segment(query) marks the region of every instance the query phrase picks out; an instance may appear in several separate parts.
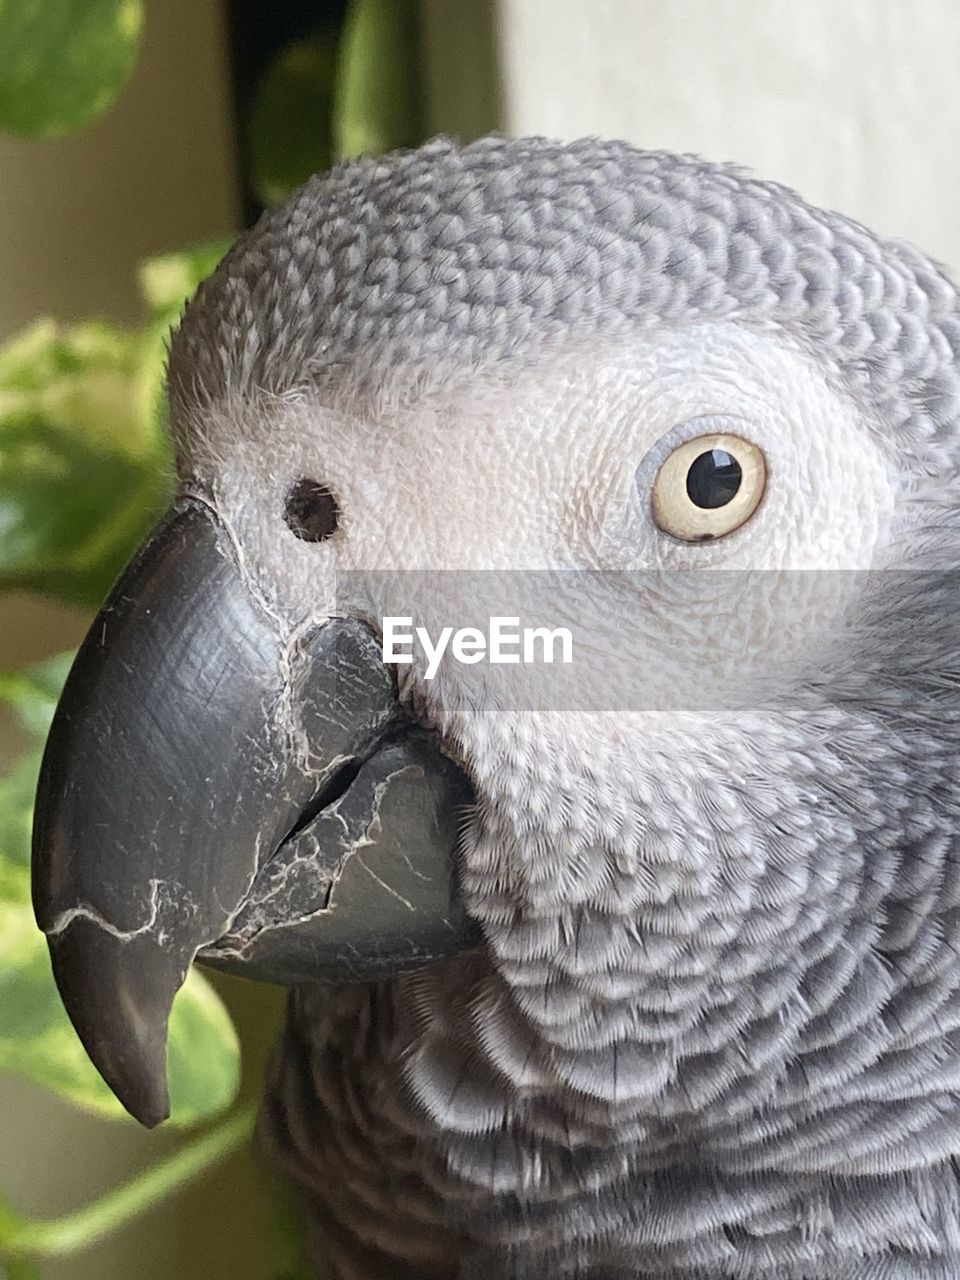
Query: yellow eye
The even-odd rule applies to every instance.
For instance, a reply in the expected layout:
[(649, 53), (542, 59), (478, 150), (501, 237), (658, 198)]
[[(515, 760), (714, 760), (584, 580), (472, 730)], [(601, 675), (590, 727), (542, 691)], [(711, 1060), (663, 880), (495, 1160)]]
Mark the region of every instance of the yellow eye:
[(687, 541), (705, 541), (725, 536), (744, 524), (755, 512), (763, 496), (766, 480), (766, 464), (762, 450), (748, 441), (733, 434), (705, 434), (682, 444), (666, 458), (655, 479), (652, 494), (652, 515), (658, 527), (673, 537)]

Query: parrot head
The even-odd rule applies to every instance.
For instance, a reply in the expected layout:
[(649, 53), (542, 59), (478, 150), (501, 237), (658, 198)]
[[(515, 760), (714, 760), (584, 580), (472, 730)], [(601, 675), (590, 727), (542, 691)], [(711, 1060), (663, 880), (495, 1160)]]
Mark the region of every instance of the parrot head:
[[(954, 561), (957, 535), (942, 477), (957, 467), (957, 295), (925, 257), (730, 168), (610, 143), (487, 139), (461, 149), (445, 141), (321, 174), (240, 240), (189, 306), (171, 346), (169, 387), (179, 484), (173, 505), (113, 590), (79, 651), (50, 735), (38, 792), (33, 895), (65, 1005), (92, 1059), (131, 1112), (150, 1125), (166, 1115), (165, 1040), (169, 1008), (193, 958), (270, 981), (334, 983), (384, 978), (482, 945), (511, 994), (510, 1017), (535, 1023), (563, 1087), (610, 1103), (664, 1087), (683, 1061), (706, 1064), (728, 1089), (749, 1066), (736, 1037), (765, 1018), (812, 1018), (798, 997), (813, 965), (846, 948), (878, 946), (878, 911), (908, 838), (904, 778), (934, 834), (954, 821), (939, 784), (952, 738), (941, 707), (932, 717), (904, 652), (930, 672), (944, 664), (943, 600), (892, 574), (878, 603), (874, 571)], [(532, 575), (561, 569), (550, 600), (554, 625), (591, 616), (591, 659), (573, 670), (583, 699), (520, 713), (479, 667), (449, 664), (431, 681), (418, 660), (392, 669), (381, 655), (382, 603), (362, 574), (418, 574), (421, 609), (455, 623), (480, 570)], [(584, 597), (582, 572), (624, 575), (634, 647), (629, 662), (617, 651), (607, 608)], [(737, 598), (689, 589), (699, 569), (721, 577)], [(483, 1042), (487, 1068), (506, 1071), (507, 1034)], [(857, 578), (836, 602), (837, 571)], [(650, 703), (650, 681), (677, 699)]]

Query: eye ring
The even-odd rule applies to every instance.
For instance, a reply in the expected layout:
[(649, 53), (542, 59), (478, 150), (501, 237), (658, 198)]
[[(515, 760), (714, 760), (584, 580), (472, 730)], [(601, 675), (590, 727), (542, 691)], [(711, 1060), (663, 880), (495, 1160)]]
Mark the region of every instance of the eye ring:
[(292, 485), (286, 496), (284, 514), (286, 523), (293, 534), (301, 540), (309, 542), (320, 542), (329, 539), (339, 527), (340, 517), (339, 503), (329, 487), (317, 481), (307, 478), (302, 478)]
[(674, 449), (662, 464), (654, 481), (651, 496), (652, 516), (658, 528), (673, 537), (686, 542), (708, 541), (728, 535), (746, 523), (757, 510), (765, 490), (767, 474), (766, 459), (758, 446), (737, 435), (729, 433), (711, 433), (689, 440)]

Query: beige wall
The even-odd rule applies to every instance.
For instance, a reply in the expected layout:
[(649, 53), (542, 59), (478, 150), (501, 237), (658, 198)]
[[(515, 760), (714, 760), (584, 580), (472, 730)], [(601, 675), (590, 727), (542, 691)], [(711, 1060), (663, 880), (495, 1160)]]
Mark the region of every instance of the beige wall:
[(960, 269), (960, 81), (960, 6), (953, 0), (671, 0), (500, 0), (500, 44), (504, 117), (508, 132), (545, 134), (568, 138), (592, 134), (622, 137), (646, 147), (698, 152), (714, 159), (739, 161), (765, 177), (795, 185), (807, 198), (860, 219), (883, 233), (910, 238), (936, 257)]
[(0, 136), (0, 337), (44, 312), (66, 319), (102, 314), (121, 321), (134, 321), (139, 313), (135, 275), (136, 263), (143, 257), (231, 228), (237, 221), (232, 147), (220, 0), (148, 0), (144, 49), (135, 73), (114, 109), (81, 135), (57, 141), (27, 141)]

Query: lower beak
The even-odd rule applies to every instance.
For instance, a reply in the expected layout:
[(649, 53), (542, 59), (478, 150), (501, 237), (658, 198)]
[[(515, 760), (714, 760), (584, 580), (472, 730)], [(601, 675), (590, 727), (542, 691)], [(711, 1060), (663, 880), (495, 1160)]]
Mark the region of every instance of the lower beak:
[(208, 506), (186, 499), (158, 526), (116, 586), (81, 647), (64, 690), (48, 740), (37, 795), (33, 857), (34, 903), (64, 1004), (91, 1058), (127, 1109), (148, 1126), (167, 1117), (166, 1036), (172, 1001), (198, 951), (214, 965), (276, 981), (335, 981), (380, 977), (478, 943), (478, 935), (456, 896), (457, 818), (471, 796), (465, 776), (429, 736), (403, 720), (375, 635), (356, 619), (332, 619), (295, 643), (285, 639), (244, 578), (227, 533)]

